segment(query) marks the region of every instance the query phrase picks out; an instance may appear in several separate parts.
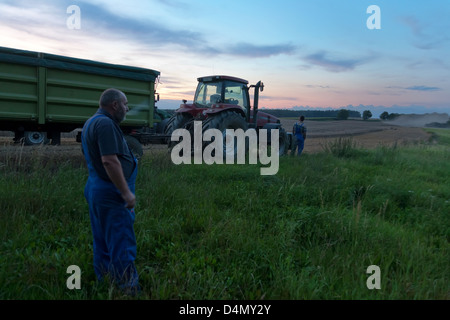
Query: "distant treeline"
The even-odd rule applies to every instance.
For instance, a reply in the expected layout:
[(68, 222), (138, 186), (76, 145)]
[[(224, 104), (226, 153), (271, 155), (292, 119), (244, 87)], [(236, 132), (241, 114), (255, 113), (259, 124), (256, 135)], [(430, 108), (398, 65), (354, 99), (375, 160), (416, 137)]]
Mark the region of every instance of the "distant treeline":
[(270, 114), (279, 118), (294, 117), (300, 117), (302, 114), (306, 118), (317, 118), (321, 117), (330, 118), (341, 118), (342, 113), (345, 113), (348, 117), (353, 118), (361, 118), (361, 114), (359, 111), (355, 111), (343, 109), (335, 110), (297, 110), (275, 109), (261, 109), (261, 111), (266, 112)]

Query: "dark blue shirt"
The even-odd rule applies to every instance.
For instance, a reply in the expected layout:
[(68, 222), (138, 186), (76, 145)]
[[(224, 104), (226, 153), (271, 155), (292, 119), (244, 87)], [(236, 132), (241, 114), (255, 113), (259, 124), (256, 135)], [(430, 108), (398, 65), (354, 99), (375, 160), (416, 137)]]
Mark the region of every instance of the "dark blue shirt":
[[(130, 150), (117, 121), (114, 120), (110, 114), (102, 109), (100, 107), (96, 114), (85, 123), (90, 123), (88, 130), (83, 135), (93, 167), (100, 178), (107, 181), (111, 181), (108, 176), (102, 162), (101, 157), (116, 154), (121, 164), (125, 179), (128, 180), (135, 168), (135, 162), (133, 154)], [(95, 116), (96, 118), (91, 121)], [(100, 114), (103, 116), (98, 116)]]

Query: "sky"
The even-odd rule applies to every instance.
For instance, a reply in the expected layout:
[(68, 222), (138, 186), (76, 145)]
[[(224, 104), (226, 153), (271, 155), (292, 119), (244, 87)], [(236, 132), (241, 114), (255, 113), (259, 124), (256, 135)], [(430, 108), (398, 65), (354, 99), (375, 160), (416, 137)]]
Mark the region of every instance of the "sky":
[(177, 108), (183, 99), (192, 101), (198, 77), (216, 74), (223, 74), (247, 79), (252, 85), (261, 80), (265, 86), (260, 98), (260, 107), (285, 109), (346, 108), (360, 111), (369, 110), (376, 116), (383, 112), (417, 113), (450, 112), (450, 0), (421, 1), (391, 0), (245, 0), (89, 0), (0, 0), (0, 46), (153, 69), (161, 73), (157, 88), (161, 101), (157, 103), (160, 108)]

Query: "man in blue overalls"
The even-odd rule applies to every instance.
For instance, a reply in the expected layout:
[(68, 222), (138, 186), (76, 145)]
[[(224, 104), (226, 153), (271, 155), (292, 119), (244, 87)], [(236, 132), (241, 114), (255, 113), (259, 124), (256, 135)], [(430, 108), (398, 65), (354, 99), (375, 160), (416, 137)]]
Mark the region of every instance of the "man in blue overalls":
[(295, 140), (291, 151), (291, 155), (295, 155), (296, 149), (298, 150), (296, 155), (300, 156), (304, 148), (304, 144), (306, 137), (307, 129), (305, 125), (304, 124), (305, 117), (303, 115), (299, 117), (300, 122), (296, 122), (293, 127), (293, 131), (292, 131), (294, 139)]
[(108, 89), (102, 93), (99, 103), (100, 107), (95, 115), (90, 118), (84, 125), (82, 133), (82, 142), (83, 152), (88, 165), (89, 175), (84, 194), (89, 206), (89, 211), (93, 236), (94, 269), (98, 280), (102, 281), (106, 275), (128, 293), (135, 293), (139, 292), (138, 275), (134, 262), (136, 257), (136, 239), (133, 225), (135, 218), (134, 206), (136, 202), (135, 194), (135, 182), (137, 174), (137, 161), (130, 150), (118, 124), (124, 120), (129, 109), (126, 95), (121, 91), (114, 89)]

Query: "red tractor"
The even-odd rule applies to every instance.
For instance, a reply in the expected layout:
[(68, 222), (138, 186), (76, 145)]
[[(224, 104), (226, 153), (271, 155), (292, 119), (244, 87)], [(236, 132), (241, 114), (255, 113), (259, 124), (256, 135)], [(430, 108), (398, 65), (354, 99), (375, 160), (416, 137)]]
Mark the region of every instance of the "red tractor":
[[(198, 85), (194, 97), (193, 104), (187, 104), (185, 99), (166, 125), (165, 136), (171, 136), (172, 132), (179, 128), (191, 129), (194, 121), (202, 121), (202, 131), (210, 129), (218, 129), (225, 134), (225, 129), (242, 129), (245, 131), (249, 129), (267, 129), (268, 135), (268, 142), (270, 145), (270, 130), (279, 130), (279, 155), (285, 155), (290, 148), (292, 139), (292, 135), (286, 132), (282, 127), (279, 119), (267, 113), (258, 111), (259, 91), (263, 91), (264, 85), (260, 80), (256, 85), (248, 85), (249, 81), (239, 78), (219, 75), (198, 78)], [(249, 90), (254, 87), (253, 110), (250, 105), (250, 95)], [(170, 148), (177, 142), (171, 142), (169, 137), (168, 142)]]

